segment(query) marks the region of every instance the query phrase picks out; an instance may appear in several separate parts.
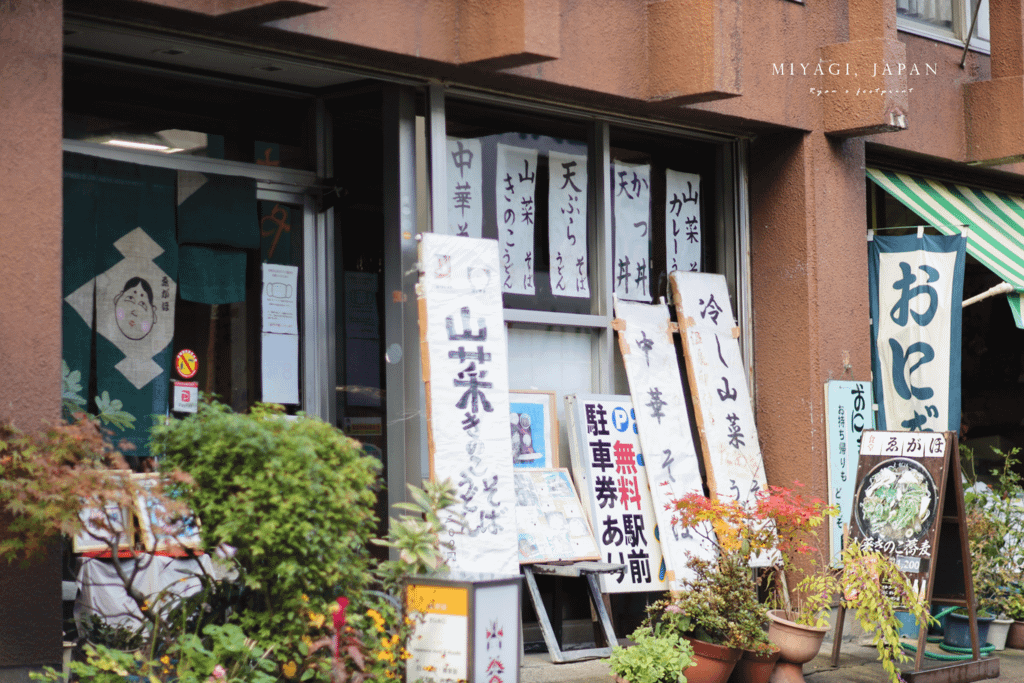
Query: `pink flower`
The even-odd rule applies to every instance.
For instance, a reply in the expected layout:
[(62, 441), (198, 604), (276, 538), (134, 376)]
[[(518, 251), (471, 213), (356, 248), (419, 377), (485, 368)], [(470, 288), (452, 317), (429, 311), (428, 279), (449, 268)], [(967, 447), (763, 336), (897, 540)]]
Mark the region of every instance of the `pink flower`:
[(214, 668), (207, 680), (207, 683), (212, 683), (219, 680), (225, 678), (227, 673), (225, 669), (222, 665), (218, 664)]
[(683, 614), (683, 610), (679, 606), (672, 604), (670, 604), (663, 609), (667, 613), (679, 614)]
[(348, 598), (342, 596), (337, 598), (338, 610), (333, 615), (333, 623), (335, 632), (333, 642), (333, 654), (336, 659), (339, 654), (341, 633), (343, 632), (346, 622), (346, 618), (345, 611), (349, 603)]

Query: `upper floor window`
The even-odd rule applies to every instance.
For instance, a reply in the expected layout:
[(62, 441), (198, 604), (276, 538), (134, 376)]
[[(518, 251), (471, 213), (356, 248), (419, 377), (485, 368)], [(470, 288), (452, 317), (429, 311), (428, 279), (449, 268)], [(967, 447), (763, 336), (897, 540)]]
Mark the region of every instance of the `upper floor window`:
[(977, 18), (970, 43), (971, 48), (985, 53), (989, 52), (989, 0), (896, 0), (899, 30), (962, 46), (971, 32), (972, 19), (977, 8)]

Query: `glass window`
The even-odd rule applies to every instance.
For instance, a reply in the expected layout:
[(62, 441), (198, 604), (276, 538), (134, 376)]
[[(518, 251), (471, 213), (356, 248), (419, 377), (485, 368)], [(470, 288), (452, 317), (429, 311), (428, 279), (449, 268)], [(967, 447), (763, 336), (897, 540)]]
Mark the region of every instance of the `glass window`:
[(165, 73), (128, 71), (67, 60), (64, 71), (64, 138), (122, 148), (221, 159), (312, 171), (314, 165), (310, 142), (312, 98), (299, 94), (292, 96), (283, 91), (261, 92), (223, 84), (205, 88), (194, 81)]
[(477, 104), (451, 103), (447, 107), (448, 165), (447, 187), (449, 220), (448, 233), (499, 239), (503, 274), (503, 301), (506, 308), (590, 314), (593, 310), (592, 267), (588, 259), (590, 184), (588, 173), (587, 127), (582, 123), (548, 117), (518, 114)]
[(896, 0), (899, 29), (935, 39), (962, 45), (970, 32), (976, 9), (977, 16), (971, 42), (971, 47), (983, 52), (989, 52), (989, 11), (988, 0)]

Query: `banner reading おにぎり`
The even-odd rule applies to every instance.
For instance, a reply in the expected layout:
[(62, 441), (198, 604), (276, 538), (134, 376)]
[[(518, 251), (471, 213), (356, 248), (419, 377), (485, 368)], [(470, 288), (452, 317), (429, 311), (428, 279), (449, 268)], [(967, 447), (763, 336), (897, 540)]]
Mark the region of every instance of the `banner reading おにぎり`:
[(899, 429), (913, 431), (958, 431), (960, 426), (960, 391), (961, 307), (965, 261), (965, 240), (960, 236), (922, 236), (875, 236), (869, 243), (869, 282), (872, 325), (872, 368), (879, 429)]
[(502, 310), (498, 246), (495, 241), (434, 234), (423, 234), (420, 250), (421, 275), (418, 290), (422, 354), (427, 398), (431, 477), (436, 481), (451, 480), (458, 489), (458, 511), (465, 515), (466, 527), (460, 528), (451, 516), (446, 518), (448, 537), (456, 546), (448, 558), (451, 568), (464, 571), (518, 574), (515, 496), (509, 422), (507, 348)]

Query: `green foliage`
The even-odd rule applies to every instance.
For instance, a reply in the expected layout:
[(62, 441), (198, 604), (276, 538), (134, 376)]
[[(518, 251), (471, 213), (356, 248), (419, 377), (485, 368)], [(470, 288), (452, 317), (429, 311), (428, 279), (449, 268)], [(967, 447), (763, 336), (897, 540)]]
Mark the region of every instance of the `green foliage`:
[(79, 370), (71, 371), (66, 361), (62, 360), (62, 405), (65, 413), (65, 417), (70, 419), (73, 415), (84, 410), (88, 400), (82, 395), (83, 389), (81, 382), (81, 373)]
[(609, 661), (611, 671), (629, 683), (686, 683), (685, 670), (695, 663), (692, 646), (677, 633), (669, 632), (655, 634), (650, 627), (641, 626), (629, 637), (635, 644), (628, 647), (614, 646)]
[(152, 428), (152, 449), (165, 466), (177, 467), (191, 474), (192, 483), (181, 485), (177, 491), (202, 521), (203, 544), (209, 549), (226, 544), (238, 549), (234, 559), (247, 594), (246, 603), (234, 616), (242, 630), (271, 652), (286, 674), (299, 667), (308, 653), (309, 614), (327, 614), (333, 586), (356, 599), (369, 581), (371, 560), (365, 548), (376, 526), (373, 509), (379, 461), (362, 453), (360, 445), (330, 425), (312, 418), (287, 419), (279, 406), (256, 405), (249, 414), (235, 414), (226, 406), (215, 402), (201, 404), (196, 414)]
[(445, 528), (440, 517), (440, 512), (453, 506), (457, 501), (457, 490), (449, 479), (442, 482), (425, 482), (423, 489), (408, 485), (412, 503), (396, 503), (394, 507), (414, 513), (391, 519), (388, 538), (373, 541), (380, 545), (395, 548), (399, 551), (399, 559), (382, 563), (380, 567), (380, 574), (385, 588), (392, 593), (400, 591), (401, 579), (405, 576), (443, 571), (446, 566), (441, 548), (453, 548), (453, 542), (441, 542), (441, 536)]
[(656, 633), (664, 631), (692, 637), (698, 640), (731, 647), (754, 649), (767, 642), (764, 626), (767, 619), (767, 606), (759, 602), (752, 573), (741, 553), (722, 553), (717, 560), (708, 560), (690, 555), (686, 566), (693, 574), (684, 582), (680, 591), (672, 593), (669, 598), (654, 603), (648, 610), (648, 623)]
[(965, 494), (968, 536), (972, 562), (972, 573), (975, 592), (980, 608), (997, 615), (1004, 614), (1014, 619), (1024, 617), (1024, 589), (1020, 582), (1020, 568), (1024, 560), (1024, 482), (1015, 469), (1021, 463), (1017, 457), (1020, 448), (1014, 448), (1008, 453), (992, 449), (1002, 460), (1002, 466), (990, 469), (989, 484), (981, 482), (976, 474), (977, 462), (972, 449), (961, 445), (961, 464), (969, 487)]

